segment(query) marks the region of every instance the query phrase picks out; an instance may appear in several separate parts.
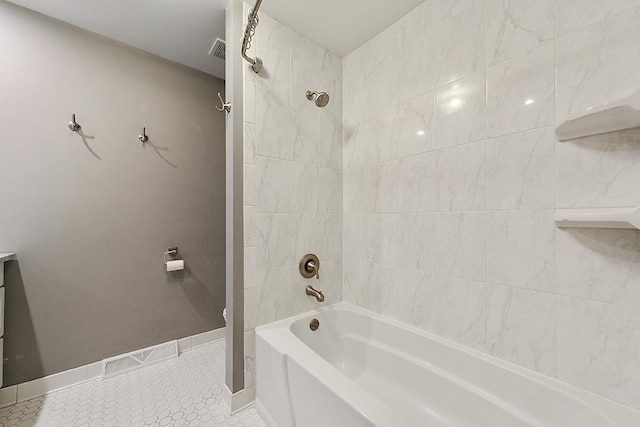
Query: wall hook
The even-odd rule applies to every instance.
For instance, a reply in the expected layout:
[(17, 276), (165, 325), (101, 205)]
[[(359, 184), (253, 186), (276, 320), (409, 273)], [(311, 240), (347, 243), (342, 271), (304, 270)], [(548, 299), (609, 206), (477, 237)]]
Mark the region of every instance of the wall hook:
[(79, 125), (76, 121), (76, 114), (72, 114), (72, 119), (68, 124), (69, 129), (75, 132), (78, 132), (81, 128), (80, 123)]
[(140, 141), (140, 142), (144, 143), (148, 142), (149, 138), (146, 134), (146, 127), (143, 127), (143, 133), (138, 136), (138, 138)]
[(219, 106), (214, 107), (219, 111), (221, 112), (225, 111), (228, 113), (232, 112), (231, 111), (231, 103), (229, 102), (226, 103), (222, 97), (220, 93), (218, 93), (218, 96), (222, 105), (222, 107), (217, 107)]

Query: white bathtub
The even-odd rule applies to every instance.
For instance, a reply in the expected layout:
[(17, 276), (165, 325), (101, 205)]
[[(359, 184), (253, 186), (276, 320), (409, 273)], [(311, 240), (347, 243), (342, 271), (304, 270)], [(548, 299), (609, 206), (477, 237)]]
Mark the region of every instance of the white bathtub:
[[(256, 329), (257, 408), (270, 427), (352, 427), (369, 426), (392, 427), (427, 426), (519, 427), (525, 426), (566, 427), (640, 427), (640, 412), (631, 409), (552, 379), (345, 303), (341, 303)], [(319, 319), (319, 328), (313, 333), (309, 326), (312, 319)]]

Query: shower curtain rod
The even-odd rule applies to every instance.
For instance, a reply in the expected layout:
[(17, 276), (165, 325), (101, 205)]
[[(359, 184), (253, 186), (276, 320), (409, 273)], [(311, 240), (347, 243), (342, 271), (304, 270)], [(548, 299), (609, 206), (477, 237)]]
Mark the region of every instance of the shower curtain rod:
[(250, 63), (252, 68), (255, 73), (259, 73), (263, 67), (263, 63), (261, 59), (257, 57), (254, 59), (248, 56), (246, 52), (251, 46), (251, 42), (259, 22), (258, 13), (262, 0), (257, 0), (253, 9), (250, 11), (247, 24), (245, 28), (241, 53), (243, 58)]

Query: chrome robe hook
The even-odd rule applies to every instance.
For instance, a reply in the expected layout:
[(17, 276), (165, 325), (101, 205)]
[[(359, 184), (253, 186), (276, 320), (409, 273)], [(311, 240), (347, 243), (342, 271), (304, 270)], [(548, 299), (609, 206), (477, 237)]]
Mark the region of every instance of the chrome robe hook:
[(140, 142), (144, 143), (148, 142), (149, 138), (146, 134), (146, 127), (143, 127), (143, 133), (138, 136), (138, 138), (140, 141)]
[(231, 111), (231, 103), (229, 102), (225, 102), (220, 93), (218, 93), (218, 96), (222, 105), (222, 107), (218, 107), (218, 106), (215, 107), (217, 110), (221, 112), (225, 111), (228, 113), (232, 112)]
[(68, 124), (68, 126), (71, 131), (78, 132), (81, 128), (80, 123), (79, 125), (76, 121), (76, 114), (72, 114), (72, 119)]

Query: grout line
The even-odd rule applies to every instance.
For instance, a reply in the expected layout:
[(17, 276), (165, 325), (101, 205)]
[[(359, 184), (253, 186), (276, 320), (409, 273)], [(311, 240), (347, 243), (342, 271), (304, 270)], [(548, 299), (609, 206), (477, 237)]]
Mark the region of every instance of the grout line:
[[(558, 329), (559, 331), (558, 322), (558, 300), (559, 290), (558, 271), (559, 261), (558, 238), (557, 226), (554, 230), (554, 248), (555, 252), (554, 257), (555, 264), (554, 269), (554, 288), (556, 292), (553, 299), (554, 307), (554, 342), (555, 374), (557, 378), (559, 375), (559, 363), (558, 350), (559, 346)], [(557, 59), (558, 51), (557, 47), (558, 45), (558, 0), (554, 0), (554, 7), (554, 80), (555, 100), (554, 105), (555, 109), (554, 113), (554, 117), (556, 124), (558, 121), (558, 63)], [(558, 177), (558, 142), (554, 133), (554, 181), (553, 185), (555, 208), (557, 209), (559, 204)]]
[(349, 167), (346, 167), (342, 170), (347, 171), (362, 168), (369, 166), (378, 165), (394, 161), (401, 160), (424, 155), (434, 153), (445, 150), (449, 150), (466, 146), (482, 142), (488, 142), (502, 139), (513, 136), (520, 135), (536, 131), (555, 128), (555, 124), (550, 124), (536, 127), (520, 131), (493, 136), (479, 139), (459, 144), (448, 146), (438, 147), (431, 150), (404, 156), (368, 163), (361, 165)]

